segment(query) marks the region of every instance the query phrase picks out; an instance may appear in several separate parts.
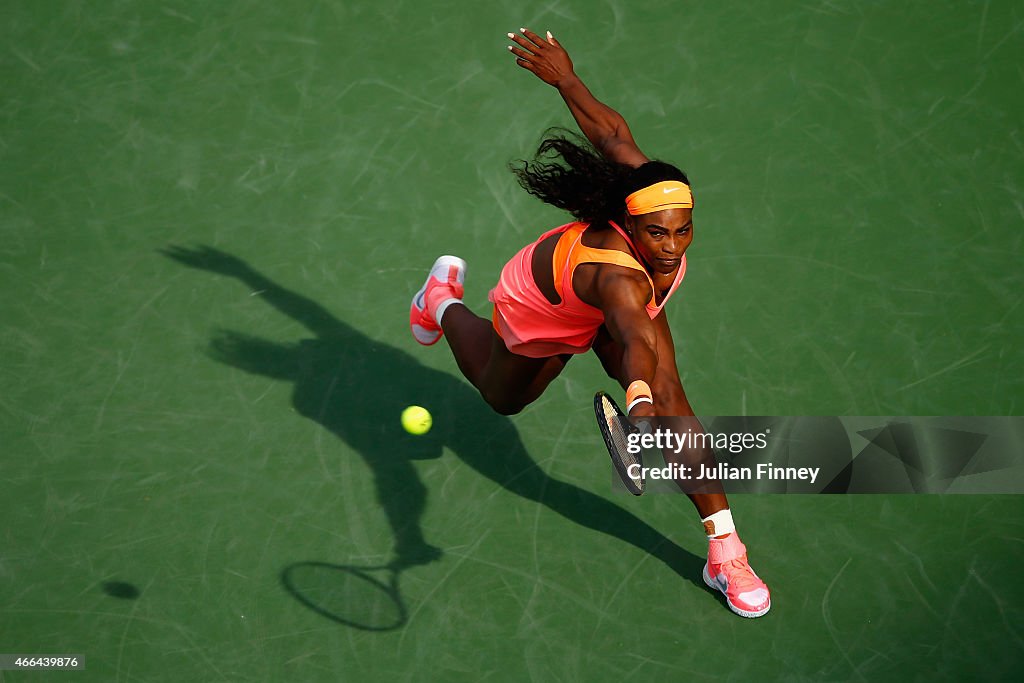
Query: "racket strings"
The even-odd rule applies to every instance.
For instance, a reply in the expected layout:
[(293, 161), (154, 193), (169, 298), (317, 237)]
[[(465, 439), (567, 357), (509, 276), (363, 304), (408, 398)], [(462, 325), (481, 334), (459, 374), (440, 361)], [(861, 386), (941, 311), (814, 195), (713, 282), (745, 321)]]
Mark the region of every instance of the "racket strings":
[[(606, 397), (602, 397), (601, 405), (604, 417), (610, 435), (613, 455), (626, 471), (628, 477), (628, 466), (635, 464), (643, 464), (637, 455), (630, 453), (628, 438), (629, 431), (625, 418)], [(632, 480), (638, 483), (642, 482), (642, 478), (638, 476), (629, 476)]]

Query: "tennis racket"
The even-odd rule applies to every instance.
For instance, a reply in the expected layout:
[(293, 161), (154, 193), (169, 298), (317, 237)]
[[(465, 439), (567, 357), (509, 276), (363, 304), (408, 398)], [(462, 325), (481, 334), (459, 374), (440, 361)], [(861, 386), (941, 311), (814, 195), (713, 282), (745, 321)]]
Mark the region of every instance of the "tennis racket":
[[(602, 391), (595, 393), (594, 406), (598, 425), (615, 469), (622, 482), (631, 493), (638, 496), (644, 492), (645, 483), (642, 474), (642, 457), (640, 452), (630, 453), (628, 447), (628, 435), (640, 432), (638, 428), (632, 424), (610, 396)], [(634, 464), (640, 466), (634, 469), (636, 477), (630, 476), (629, 467)]]

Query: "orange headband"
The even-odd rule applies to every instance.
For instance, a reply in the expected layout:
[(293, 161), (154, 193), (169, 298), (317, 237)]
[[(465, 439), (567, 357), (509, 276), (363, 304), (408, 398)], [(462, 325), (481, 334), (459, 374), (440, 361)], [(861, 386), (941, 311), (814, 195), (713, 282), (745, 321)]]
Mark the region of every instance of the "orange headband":
[(659, 182), (630, 194), (626, 199), (627, 212), (631, 215), (637, 215), (650, 213), (663, 210), (679, 208), (693, 208), (693, 197), (689, 186), (679, 181), (664, 181)]

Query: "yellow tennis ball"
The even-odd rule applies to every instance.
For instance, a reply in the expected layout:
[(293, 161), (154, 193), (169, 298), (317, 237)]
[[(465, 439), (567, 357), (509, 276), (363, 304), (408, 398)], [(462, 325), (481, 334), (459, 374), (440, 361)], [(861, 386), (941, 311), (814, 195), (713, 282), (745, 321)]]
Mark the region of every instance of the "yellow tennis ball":
[(402, 427), (409, 433), (416, 435), (422, 435), (429, 431), (432, 425), (432, 417), (429, 411), (425, 408), (415, 405), (407, 407), (402, 413), (401, 418)]

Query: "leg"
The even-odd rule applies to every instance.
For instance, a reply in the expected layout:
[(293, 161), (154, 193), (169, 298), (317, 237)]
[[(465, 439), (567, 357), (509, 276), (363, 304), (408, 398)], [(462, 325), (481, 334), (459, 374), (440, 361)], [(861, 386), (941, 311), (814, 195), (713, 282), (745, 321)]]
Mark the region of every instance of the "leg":
[[(715, 520), (706, 519), (718, 512), (725, 512), (715, 518), (731, 527), (732, 523), (727, 499), (720, 483), (715, 481), (709, 492), (689, 493), (690, 486), (677, 482), (687, 494), (704, 522), (709, 541), (708, 561), (703, 572), (704, 581), (708, 586), (725, 594), (728, 606), (734, 613), (747, 617), (758, 617), (767, 613), (771, 607), (770, 593), (766, 585), (751, 569), (747, 560), (746, 548), (732, 529), (727, 533), (715, 533)], [(681, 418), (692, 417), (693, 412), (682, 388), (675, 362), (675, 350), (666, 318), (663, 312), (654, 320), (658, 331), (658, 367), (652, 388), (659, 414)], [(594, 346), (607, 372), (625, 386), (632, 378), (620, 377), (622, 350), (606, 333)], [(714, 463), (714, 454), (708, 449), (681, 456), (671, 451), (665, 451), (666, 461), (684, 463), (691, 466), (696, 462)], [(679, 420), (684, 430), (687, 421)]]
[(532, 358), (511, 353), (494, 330), (491, 322), (474, 314), (462, 303), (449, 306), (443, 316), (441, 326), (457, 363), (464, 376), (478, 389), (482, 396), (495, 411), (504, 415), (516, 414), (539, 397), (550, 383), (563, 369), (571, 356), (567, 354), (545, 358)]
[[(664, 311), (662, 311), (654, 321), (658, 331), (658, 353), (659, 361), (658, 370), (652, 390), (660, 406), (664, 406), (664, 414), (681, 417), (693, 417), (694, 413), (684, 392), (676, 365), (674, 344)], [(729, 508), (728, 501), (719, 481), (715, 481), (712, 486), (706, 486), (707, 492), (688, 494), (700, 517), (705, 519), (715, 513)], [(706, 462), (710, 467), (715, 464), (714, 453), (710, 450), (700, 453), (672, 454), (673, 459), (681, 463), (685, 461), (698, 462)]]
[(445, 255), (435, 261), (424, 285), (413, 298), (410, 310), (410, 324), (414, 338), (421, 344), (432, 345), (442, 337), (446, 338), (461, 371), (494, 410), (505, 415), (518, 413), (527, 405), (538, 398), (547, 386), (561, 371), (571, 355), (537, 358), (521, 356), (509, 351), (488, 320), (475, 315), (462, 303), (465, 263), (461, 258)]
[(478, 383), (491, 355), (493, 328), (489, 321), (474, 314), (464, 305), (453, 304), (446, 311), (441, 324), (446, 339), (458, 365), (463, 374), (475, 387), (480, 388)]

